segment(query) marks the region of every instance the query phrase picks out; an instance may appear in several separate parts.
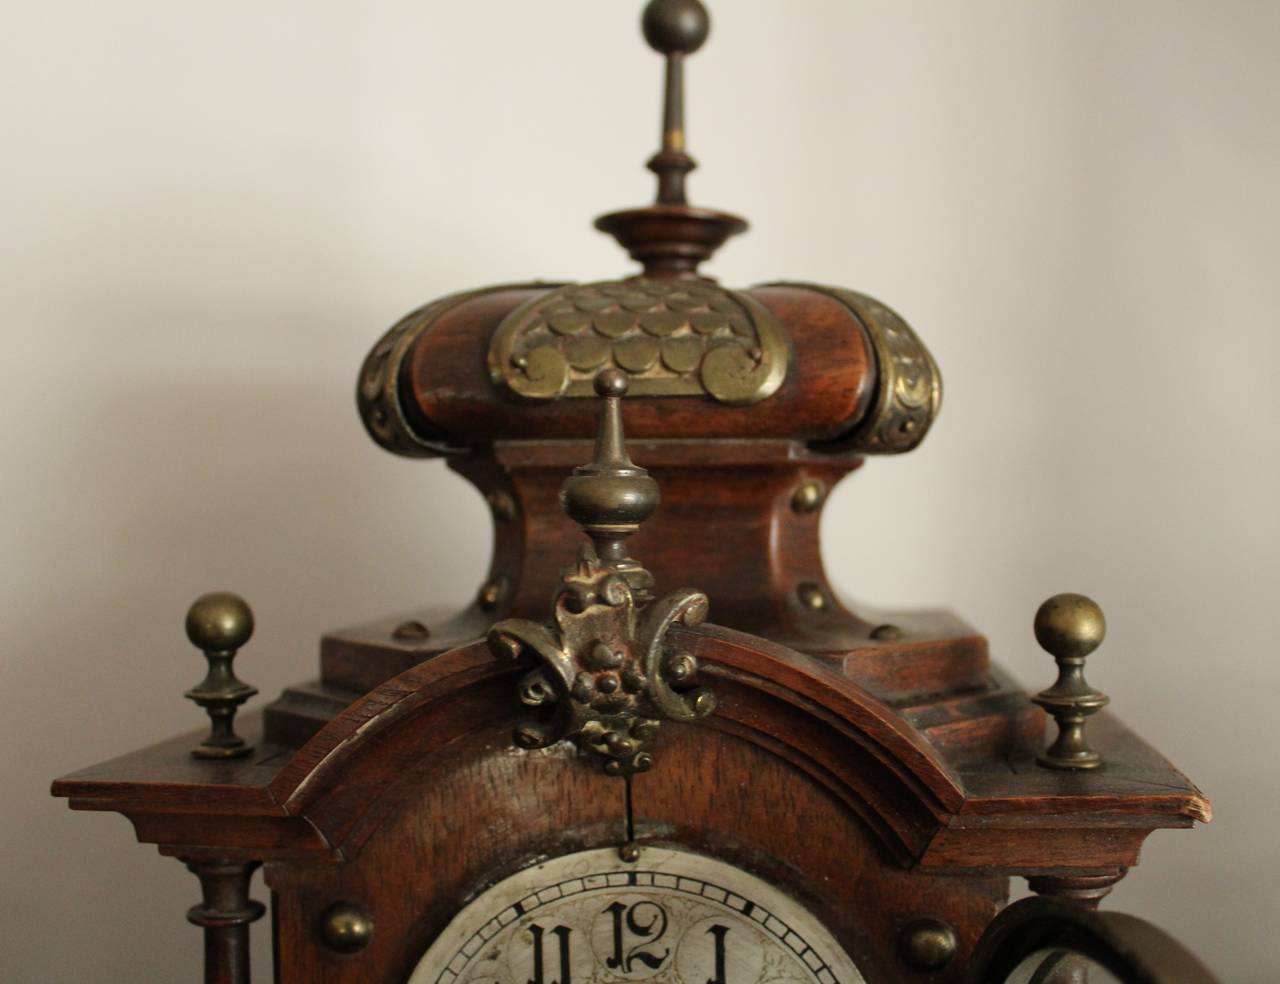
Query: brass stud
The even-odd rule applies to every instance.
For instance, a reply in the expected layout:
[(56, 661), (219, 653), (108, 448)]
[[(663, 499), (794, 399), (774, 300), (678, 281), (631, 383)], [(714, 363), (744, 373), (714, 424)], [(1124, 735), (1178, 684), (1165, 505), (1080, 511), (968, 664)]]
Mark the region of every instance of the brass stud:
[(802, 482), (793, 493), (791, 500), (791, 507), (794, 512), (801, 515), (813, 513), (822, 505), (826, 496), (826, 490), (824, 484), (814, 479), (809, 479)]
[(211, 732), (192, 752), (193, 757), (204, 759), (226, 759), (243, 757), (253, 751), (253, 746), (234, 733), (233, 722), (239, 706), (258, 693), (256, 688), (241, 681), (234, 674), (232, 662), (237, 653), (251, 638), (254, 628), (253, 614), (247, 603), (240, 596), (227, 592), (214, 592), (203, 595), (192, 604), (186, 616), (186, 632), (191, 642), (204, 652), (208, 667), (205, 679), (184, 694), (205, 710), (211, 721)]
[(618, 852), (621, 860), (627, 863), (634, 863), (638, 861), (640, 856), (640, 848), (638, 844), (634, 842), (629, 842), (621, 845)]
[(958, 941), (953, 928), (946, 922), (933, 918), (922, 918), (910, 923), (900, 932), (898, 940), (898, 952), (903, 961), (917, 970), (932, 971), (945, 967), (953, 958), (958, 948)]
[(902, 638), (903, 634), (903, 630), (899, 626), (889, 623), (886, 623), (875, 626), (870, 633), (870, 638), (879, 641), (896, 641)]
[(505, 577), (500, 576), (489, 580), (483, 585), (478, 593), (477, 600), (480, 607), (486, 611), (491, 611), (497, 608), (501, 602), (505, 599), (507, 591), (507, 581)]
[(797, 586), (796, 593), (801, 604), (810, 611), (823, 611), (827, 606), (827, 598), (822, 588), (814, 582), (804, 582)]
[(346, 902), (339, 902), (329, 907), (321, 917), (320, 928), (320, 935), (326, 946), (339, 953), (354, 953), (366, 947), (371, 941), (374, 930), (374, 922), (368, 911), (359, 905)]
[(620, 678), (615, 673), (601, 673), (595, 682), (596, 689), (601, 693), (606, 695), (615, 693), (619, 688), (621, 684)]
[(429, 638), (430, 630), (423, 622), (416, 620), (410, 620), (399, 624), (392, 632), (392, 636), (395, 640), (405, 642), (420, 642)]
[(516, 505), (511, 495), (504, 490), (493, 490), (485, 497), (495, 518), (501, 522), (508, 522), (516, 517), (517, 509)]
[(1103, 764), (1102, 756), (1090, 746), (1085, 733), (1086, 720), (1109, 702), (1109, 697), (1089, 685), (1084, 676), (1086, 657), (1100, 645), (1105, 636), (1105, 617), (1100, 607), (1085, 595), (1066, 593), (1051, 597), (1039, 607), (1034, 620), (1034, 631), (1038, 643), (1055, 658), (1059, 675), (1053, 686), (1031, 699), (1054, 717), (1059, 729), (1057, 739), (1036, 761), (1045, 768), (1068, 770), (1094, 769)]

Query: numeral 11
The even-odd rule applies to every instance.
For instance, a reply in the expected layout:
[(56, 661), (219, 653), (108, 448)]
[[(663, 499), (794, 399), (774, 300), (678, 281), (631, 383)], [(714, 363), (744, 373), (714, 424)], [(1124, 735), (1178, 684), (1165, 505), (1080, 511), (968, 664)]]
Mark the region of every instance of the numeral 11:
[(535, 923), (529, 927), (533, 940), (533, 977), (527, 984), (572, 984), (570, 965), (570, 942), (571, 928), (561, 925), (554, 928), (550, 934), (559, 938), (559, 953), (560, 977), (558, 981), (554, 979), (547, 981), (544, 975), (543, 928)]

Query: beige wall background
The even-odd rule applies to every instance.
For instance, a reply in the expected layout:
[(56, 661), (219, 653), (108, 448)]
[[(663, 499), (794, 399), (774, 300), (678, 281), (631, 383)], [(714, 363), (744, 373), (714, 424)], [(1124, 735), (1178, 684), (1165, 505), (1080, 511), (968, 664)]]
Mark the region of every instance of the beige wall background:
[[(239, 668), (267, 697), (313, 673), (321, 631), (428, 601), (466, 601), (482, 579), (490, 535), (481, 499), (440, 464), (393, 459), (365, 438), (352, 406), (356, 370), (372, 341), (403, 312), (450, 289), (536, 275), (584, 279), (626, 272), (626, 260), (588, 225), (594, 214), (651, 197), (645, 161), (656, 140), (660, 63), (637, 39), (638, 2), (192, 2), (49, 0), (6, 6), (0, 38), (0, 235), (3, 319), (0, 719), (4, 722), (5, 923), (0, 978), (15, 982), (196, 980), (201, 940), (183, 918), (198, 885), (115, 816), (74, 814), (46, 794), (52, 777), (199, 725), (201, 716), (181, 695), (203, 668), (181, 632), (186, 605), (204, 589), (230, 587), (252, 600), (260, 627)], [(873, 462), (832, 496), (823, 528), (831, 576), (853, 597), (876, 604), (952, 606), (989, 634), (996, 656), (1033, 690), (1053, 676), (1029, 629), (1037, 603), (1056, 590), (1087, 591), (1105, 606), (1111, 630), (1089, 673), (1125, 718), (1203, 786), (1218, 810), (1207, 829), (1157, 833), (1110, 905), (1154, 920), (1196, 948), (1228, 982), (1274, 982), (1280, 785), (1275, 781), (1280, 443), (1276, 311), (1280, 309), (1280, 5), (1267, 2), (717, 2), (712, 42), (688, 69), (694, 201), (747, 213), (754, 231), (725, 249), (710, 271), (734, 285), (787, 275), (854, 286), (894, 304), (930, 343), (948, 381), (943, 416), (917, 454)], [(255, 941), (265, 980), (269, 926), (261, 923)]]

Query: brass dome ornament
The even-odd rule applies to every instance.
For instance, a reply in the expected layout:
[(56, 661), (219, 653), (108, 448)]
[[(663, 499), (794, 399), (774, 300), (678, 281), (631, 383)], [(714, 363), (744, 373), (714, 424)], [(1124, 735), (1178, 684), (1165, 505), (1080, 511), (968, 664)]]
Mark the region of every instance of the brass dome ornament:
[(1109, 697), (1088, 684), (1084, 676), (1086, 657), (1100, 645), (1105, 636), (1105, 616), (1095, 601), (1081, 594), (1063, 593), (1049, 598), (1039, 607), (1034, 620), (1034, 633), (1039, 644), (1055, 658), (1059, 677), (1052, 687), (1037, 694), (1032, 700), (1052, 715), (1060, 731), (1052, 745), (1036, 759), (1038, 764), (1047, 768), (1063, 770), (1087, 770), (1099, 768), (1104, 763), (1101, 755), (1089, 745), (1085, 732), (1086, 719), (1109, 703)]
[(198, 759), (223, 759), (244, 757), (254, 749), (233, 731), (233, 721), (239, 706), (259, 692), (256, 688), (237, 679), (231, 664), (237, 653), (251, 638), (254, 628), (253, 612), (243, 598), (228, 592), (212, 592), (202, 596), (193, 603), (186, 616), (186, 632), (191, 642), (203, 651), (208, 663), (208, 671), (204, 680), (184, 694), (205, 709), (211, 720), (210, 735), (190, 753)]
[(653, 577), (626, 553), (625, 541), (657, 507), (661, 498), (655, 481), (627, 457), (620, 404), (629, 384), (624, 373), (608, 368), (597, 377), (595, 387), (605, 404), (592, 462), (577, 468), (562, 486), (561, 501), (566, 512), (593, 540), (582, 547), (577, 563), (563, 571), (550, 625), (517, 618), (496, 623), (487, 634), (490, 648), (499, 659), (533, 658), (539, 665), (521, 679), (520, 700), (537, 714), (516, 727), (514, 742), (525, 749), (543, 748), (567, 738), (601, 762), (606, 775), (628, 776), (651, 769), (653, 744), (661, 719), (690, 722), (712, 713), (716, 699), (706, 687), (690, 687), (698, 670), (694, 656), (671, 648), (665, 634), (675, 622), (695, 627), (706, 619), (709, 606), (704, 593), (682, 588), (656, 601), (649, 601)]

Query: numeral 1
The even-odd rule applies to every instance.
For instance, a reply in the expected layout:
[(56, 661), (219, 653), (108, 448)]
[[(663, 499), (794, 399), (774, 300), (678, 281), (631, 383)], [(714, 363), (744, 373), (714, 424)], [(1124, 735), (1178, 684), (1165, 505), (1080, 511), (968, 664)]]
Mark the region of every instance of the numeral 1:
[(614, 951), (612, 956), (606, 959), (606, 965), (611, 969), (618, 969), (622, 967), (624, 958), (623, 949), (623, 926), (622, 919), (626, 906), (620, 902), (614, 902), (604, 910), (612, 916), (613, 938)]
[(708, 979), (707, 984), (728, 984), (726, 977), (726, 937), (729, 931), (729, 927), (721, 924), (716, 924), (708, 929), (707, 933), (713, 936), (715, 952), (715, 976)]

